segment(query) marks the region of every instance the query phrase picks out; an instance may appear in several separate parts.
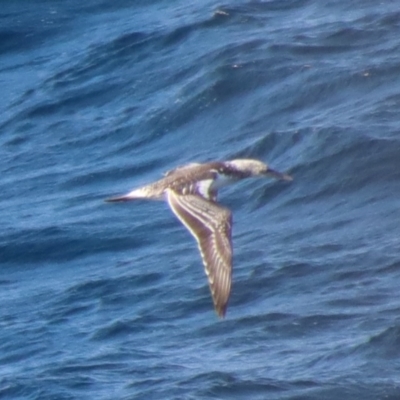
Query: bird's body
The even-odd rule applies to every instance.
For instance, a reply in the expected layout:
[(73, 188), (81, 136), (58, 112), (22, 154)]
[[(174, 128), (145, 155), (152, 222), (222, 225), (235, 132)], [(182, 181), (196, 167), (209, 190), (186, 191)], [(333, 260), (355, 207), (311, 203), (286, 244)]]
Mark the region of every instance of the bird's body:
[(240, 159), (231, 161), (219, 162), (211, 162), (203, 164), (194, 163), (179, 167), (167, 172), (163, 178), (153, 183), (134, 190), (125, 195), (108, 199), (109, 202), (126, 201), (141, 199), (166, 200), (175, 215), (196, 239), (203, 261), (208, 278), (211, 292), (217, 314), (223, 318), (225, 314), (231, 288), (232, 258), (231, 229), (232, 225), (231, 212), (216, 202), (219, 189), (234, 182), (245, 178), (270, 175), (280, 180), (292, 180), (290, 176), (278, 172), (271, 169), (265, 164), (257, 160)]

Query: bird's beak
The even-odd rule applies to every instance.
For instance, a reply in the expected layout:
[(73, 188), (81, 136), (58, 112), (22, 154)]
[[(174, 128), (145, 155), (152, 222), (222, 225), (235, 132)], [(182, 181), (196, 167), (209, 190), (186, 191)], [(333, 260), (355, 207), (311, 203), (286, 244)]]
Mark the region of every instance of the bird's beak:
[(266, 170), (266, 175), (279, 180), (290, 181), (294, 180), (293, 179), (290, 175), (282, 173), (278, 171), (268, 168), (267, 172)]

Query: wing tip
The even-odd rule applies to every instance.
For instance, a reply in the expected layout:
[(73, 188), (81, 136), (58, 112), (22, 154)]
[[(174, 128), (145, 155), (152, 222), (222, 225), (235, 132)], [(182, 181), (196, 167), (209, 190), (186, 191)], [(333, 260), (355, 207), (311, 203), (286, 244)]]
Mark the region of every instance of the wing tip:
[(221, 305), (219, 305), (215, 304), (214, 307), (215, 307), (215, 311), (218, 316), (220, 319), (224, 319), (226, 315), (227, 308), (227, 304)]

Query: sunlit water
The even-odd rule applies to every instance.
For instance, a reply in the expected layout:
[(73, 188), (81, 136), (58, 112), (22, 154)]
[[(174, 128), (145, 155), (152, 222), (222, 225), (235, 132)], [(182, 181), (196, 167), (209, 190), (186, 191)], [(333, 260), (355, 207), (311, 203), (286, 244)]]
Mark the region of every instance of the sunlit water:
[[(162, 1), (37, 1), (3, 1), (0, 13), (0, 152), (0, 223), (0, 395), (1, 399), (400, 399), (400, 118), (400, 14), (397, 2), (292, 0), (212, 2)], [(164, 203), (106, 204), (103, 199), (159, 178), (163, 172), (186, 162), (255, 157), (295, 176), (292, 184), (251, 180), (221, 191), (220, 202), (234, 211), (234, 283), (226, 320), (216, 318), (196, 244)]]

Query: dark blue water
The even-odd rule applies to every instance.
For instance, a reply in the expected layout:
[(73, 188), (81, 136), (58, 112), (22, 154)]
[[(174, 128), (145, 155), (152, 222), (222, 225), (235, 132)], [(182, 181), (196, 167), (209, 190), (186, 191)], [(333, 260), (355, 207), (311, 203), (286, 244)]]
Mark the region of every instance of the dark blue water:
[[(0, 399), (400, 399), (400, 13), (397, 1), (286, 0), (213, 2), (209, 1), (54, 1), (3, 1), (0, 13), (0, 302)], [(234, 282), (227, 318), (221, 321), (215, 315), (201, 261), (194, 241), (163, 203), (105, 204), (103, 199), (159, 178), (164, 171), (187, 162), (232, 159), (240, 157), (258, 158), (296, 177), (291, 184), (254, 180), (220, 191), (220, 201), (234, 211)]]

